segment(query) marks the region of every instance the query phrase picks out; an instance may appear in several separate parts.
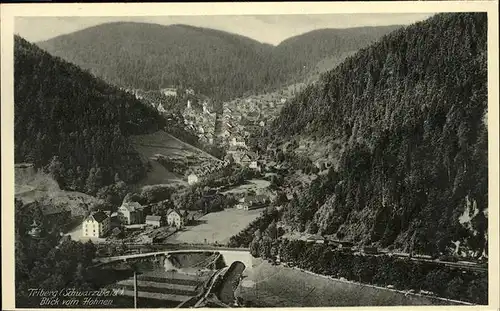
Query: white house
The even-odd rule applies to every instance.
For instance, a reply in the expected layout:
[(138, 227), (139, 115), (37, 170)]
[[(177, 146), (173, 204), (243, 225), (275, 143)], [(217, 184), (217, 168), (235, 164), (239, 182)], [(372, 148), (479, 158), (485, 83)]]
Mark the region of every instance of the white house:
[(178, 228), (182, 228), (183, 227), (185, 223), (185, 219), (186, 213), (179, 210), (176, 210), (174, 209), (170, 211), (167, 216), (167, 223), (169, 226), (173, 226)]
[(250, 162), (249, 167), (249, 168), (259, 171), (261, 171), (261, 167), (258, 162), (259, 161), (254, 160)]
[(82, 237), (91, 237), (98, 238), (102, 237), (106, 235), (110, 228), (110, 219), (103, 211), (98, 211), (88, 216), (84, 221), (82, 225)]
[(269, 202), (269, 198), (264, 195), (248, 195), (238, 201), (240, 201), (240, 203), (245, 204), (249, 207), (256, 206), (261, 206), (266, 204)]
[(188, 176), (188, 184), (191, 185), (198, 183), (199, 179), (197, 175), (193, 173), (189, 175)]
[(234, 146), (246, 147), (246, 145), (245, 141), (238, 141), (236, 137), (233, 137), (231, 141), (231, 145)]
[(177, 90), (174, 88), (166, 88), (161, 90), (164, 95), (170, 97), (168, 96), (176, 97), (177, 95)]
[(248, 210), (249, 205), (246, 203), (242, 202), (237, 204), (234, 206), (238, 209), (243, 210)]
[(166, 109), (165, 110), (162, 104), (160, 102), (157, 107), (157, 109), (158, 111), (163, 113), (168, 111)]
[[(253, 164), (253, 168), (257, 168), (258, 166), (258, 161), (257, 163), (258, 158), (257, 154), (253, 152), (249, 151), (242, 155), (240, 159), (240, 164), (244, 165), (245, 166), (249, 166)], [(253, 163), (254, 162), (256, 163)]]
[(121, 223), (124, 224), (129, 225), (134, 224), (138, 224), (143, 222), (143, 210), (141, 205), (137, 202), (124, 202), (118, 209), (118, 219), (119, 217)]

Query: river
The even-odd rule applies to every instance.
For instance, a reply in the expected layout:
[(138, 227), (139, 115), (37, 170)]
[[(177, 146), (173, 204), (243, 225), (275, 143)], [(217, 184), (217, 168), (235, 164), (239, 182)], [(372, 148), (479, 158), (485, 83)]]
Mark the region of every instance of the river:
[(321, 276), (297, 269), (280, 266), (274, 266), (267, 262), (259, 259), (255, 259), (256, 263), (251, 269), (245, 271), (244, 277), (235, 293), (246, 307), (326, 307), (349, 306), (394, 306), (417, 305), (451, 305), (458, 304), (435, 297), (410, 294), (399, 291), (329, 278), (325, 276)]

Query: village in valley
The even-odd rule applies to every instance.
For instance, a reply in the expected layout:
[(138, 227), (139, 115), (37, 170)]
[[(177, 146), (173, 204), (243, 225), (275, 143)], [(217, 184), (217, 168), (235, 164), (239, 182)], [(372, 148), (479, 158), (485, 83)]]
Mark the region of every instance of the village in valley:
[[(275, 45), (226, 31), (183, 24), (159, 24), (133, 21), (111, 21), (42, 41), (22, 38), (31, 31), (14, 35), (15, 94), (14, 135), (16, 307), (33, 308), (69, 303), (30, 294), (34, 287), (64, 291), (68, 286), (82, 291), (103, 290), (120, 292), (119, 297), (95, 302), (94, 307), (190, 307), (300, 307), (398, 305), (467, 305), (488, 303), (488, 163), (486, 13), (431, 13), (406, 19), (407, 26), (390, 24), (382, 18), (380, 26), (366, 26), (361, 15), (362, 27), (322, 28), (284, 38)], [(76, 307), (88, 307), (83, 296), (73, 298)], [(23, 22), (31, 28), (39, 22), (28, 18)], [(329, 23), (342, 15), (332, 15)], [(438, 53), (428, 52), (438, 45)], [(60, 19), (50, 18), (55, 26)], [(235, 26), (221, 17), (219, 21)]]
[[(147, 149), (142, 154), (153, 170), (159, 166), (176, 176), (166, 184), (151, 180), (144, 182), (142, 190), (148, 189), (159, 192), (174, 185), (175, 191), (182, 193), (187, 188), (197, 187), (203, 183), (204, 193), (200, 198), (210, 200), (216, 195), (231, 203), (224, 206), (235, 211), (234, 222), (242, 222), (238, 226), (224, 234), (225, 229), (218, 226), (211, 228), (212, 232), (204, 231), (203, 244), (225, 245), (231, 236), (236, 234), (259, 216), (277, 197), (276, 188), (270, 189), (271, 182), (281, 168), (273, 159), (250, 150), (246, 142), (251, 134), (266, 126), (279, 111), (296, 89), (231, 101), (223, 103), (221, 111), (216, 111), (215, 106), (207, 97), (196, 94), (193, 89), (178, 89), (171, 87), (155, 92), (144, 92), (140, 90), (125, 90), (141, 100), (148, 98), (147, 102), (161, 114), (167, 112), (164, 106), (164, 100), (182, 101), (185, 105), (182, 113), (185, 130), (195, 133), (201, 141), (211, 144), (217, 143), (227, 151), (223, 160), (216, 159), (203, 151), (185, 144), (159, 151), (150, 147), (161, 142), (153, 135), (142, 137), (136, 144), (138, 150)], [(210, 213), (205, 209), (189, 206), (175, 206), (170, 199), (148, 201), (144, 204), (131, 200), (127, 194), (121, 205), (111, 209), (92, 209), (99, 201), (79, 198), (62, 203), (53, 214), (69, 214), (75, 204), (90, 207), (91, 213), (81, 212), (70, 216), (84, 217), (81, 222), (72, 228), (68, 234), (75, 240), (91, 240), (96, 243), (106, 245), (110, 244), (143, 245), (163, 243), (199, 243), (201, 239), (192, 240), (181, 239), (189, 231), (197, 232), (197, 227), (210, 226), (209, 220), (218, 217), (217, 213), (223, 213), (224, 209)], [(210, 185), (210, 179), (225, 170), (233, 172), (243, 170), (247, 176), (243, 179), (215, 187)], [(15, 166), (19, 176), (23, 176), (23, 172), (31, 171), (24, 180), (17, 184), (18, 189), (22, 188), (21, 183), (31, 184), (33, 177), (40, 173), (32, 172), (32, 165), (23, 163)], [(19, 190), (17, 196), (25, 201), (34, 192)], [(187, 155), (178, 151), (185, 147), (197, 155)], [(229, 214), (220, 215), (229, 228), (232, 221), (227, 218)], [(40, 230), (34, 223), (31, 234), (38, 234)], [(129, 253), (137, 252), (137, 249), (128, 249)], [(158, 131), (157, 136), (169, 135)], [(220, 238), (213, 238), (215, 231)]]

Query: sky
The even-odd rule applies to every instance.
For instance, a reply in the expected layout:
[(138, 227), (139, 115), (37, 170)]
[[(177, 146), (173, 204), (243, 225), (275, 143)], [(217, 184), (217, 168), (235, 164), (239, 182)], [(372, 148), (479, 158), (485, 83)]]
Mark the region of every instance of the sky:
[(398, 25), (405, 25), (426, 19), (434, 14), (430, 13), (407, 14), (371, 14), (327, 14), (315, 15), (311, 14), (297, 15), (259, 15), (189, 16), (167, 16), (137, 17), (125, 16), (103, 17), (74, 16), (66, 17), (15, 17), (15, 32), (31, 42), (43, 41), (60, 35), (69, 33), (100, 24), (111, 22), (122, 21), (154, 23), (163, 25), (180, 24), (211, 28), (238, 34), (266, 43), (276, 45), (287, 38), (314, 30), (326, 28), (345, 28), (365, 26)]

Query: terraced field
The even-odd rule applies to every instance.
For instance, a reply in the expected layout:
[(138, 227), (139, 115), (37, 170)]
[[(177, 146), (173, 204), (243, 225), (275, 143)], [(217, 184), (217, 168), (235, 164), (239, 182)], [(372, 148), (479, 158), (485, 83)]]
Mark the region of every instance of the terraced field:
[(172, 158), (183, 160), (195, 169), (209, 163), (213, 163), (219, 160), (207, 153), (178, 139), (164, 131), (159, 131), (150, 134), (131, 136), (130, 138), (133, 145), (136, 150), (141, 156), (143, 163), (149, 162), (151, 167), (146, 178), (139, 183), (142, 185), (180, 183), (185, 183), (184, 176), (171, 172), (159, 163), (153, 159), (156, 155), (160, 155)]

